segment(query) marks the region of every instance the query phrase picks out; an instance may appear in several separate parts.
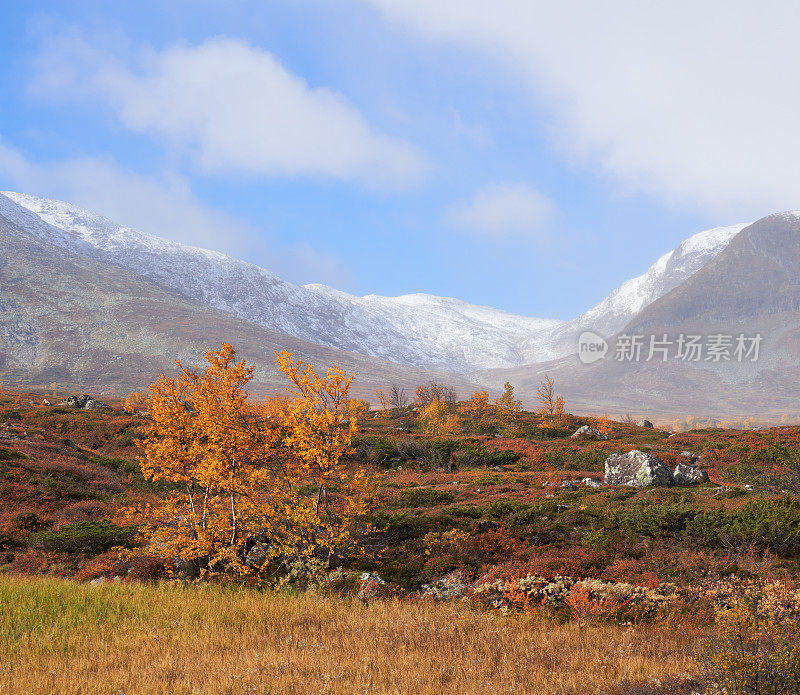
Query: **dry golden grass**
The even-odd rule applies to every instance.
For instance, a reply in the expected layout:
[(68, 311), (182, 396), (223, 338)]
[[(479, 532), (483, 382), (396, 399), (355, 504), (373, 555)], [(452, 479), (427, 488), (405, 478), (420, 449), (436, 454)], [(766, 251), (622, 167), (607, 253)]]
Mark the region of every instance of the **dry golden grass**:
[(0, 691), (1, 695), (71, 693), (130, 695), (158, 693), (195, 694), (368, 694), (515, 693), (554, 694), (607, 692), (625, 678), (636, 681), (673, 676), (693, 671), (694, 638), (651, 627), (633, 627), (561, 625), (528, 615), (507, 615), (478, 611), (463, 604), (436, 604), (389, 601), (366, 606), (349, 601), (316, 596), (197, 587), (109, 584), (98, 586), (48, 579), (0, 578)]

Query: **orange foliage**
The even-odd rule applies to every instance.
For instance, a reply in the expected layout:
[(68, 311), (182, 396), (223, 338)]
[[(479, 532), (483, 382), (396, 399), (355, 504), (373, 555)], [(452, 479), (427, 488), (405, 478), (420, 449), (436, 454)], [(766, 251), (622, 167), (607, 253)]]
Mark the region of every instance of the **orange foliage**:
[(428, 405), (424, 407), (420, 413), (419, 417), (424, 433), (436, 436), (442, 436), (456, 434), (461, 431), (461, 421), (455, 413), (450, 412), (448, 407), (444, 402), (437, 400), (432, 400)]
[(465, 415), (470, 417), (482, 419), (488, 415), (490, 409), (489, 396), (487, 391), (476, 391), (472, 395), (469, 400), (464, 403), (462, 408)]
[(615, 611), (619, 610), (622, 604), (619, 598), (613, 595), (601, 596), (594, 596), (588, 586), (582, 583), (577, 583), (572, 586), (565, 600), (565, 604), (573, 617), (581, 624), (600, 619), (608, 619)]
[(546, 424), (554, 425), (560, 421), (564, 414), (564, 399), (560, 396), (555, 394), (554, 387), (554, 382), (552, 378), (547, 376), (537, 390), (537, 397), (540, 407), (537, 412), (545, 419)]
[[(341, 460), (350, 450), (355, 421), (346, 417), (347, 394), (353, 378), (334, 366), (320, 379), (311, 365), (293, 361), (291, 352), (276, 354), (278, 367), (292, 382), (288, 398), (253, 404), (244, 386), (252, 379), (254, 368), (237, 359), (233, 347), (225, 342), (219, 351), (206, 352), (207, 367), (203, 370), (181, 366), (177, 380), (162, 376), (150, 387), (152, 427), (143, 442), (142, 472), (148, 480), (164, 480), (177, 487), (158, 503), (126, 511), (131, 519), (140, 524), (151, 554), (192, 563), (202, 573), (229, 571), (242, 574), (259, 571), (245, 563), (246, 550), (253, 538), (265, 538), (267, 556), (298, 556), (310, 554), (316, 547), (331, 550), (347, 541), (355, 519), (364, 515), (368, 482), (363, 470), (347, 476)], [(335, 500), (328, 493), (333, 482), (344, 490)], [(313, 485), (319, 491), (314, 499), (301, 492)]]
[(609, 416), (605, 414), (602, 416), (594, 416), (590, 418), (590, 425), (599, 432), (610, 438), (613, 430), (613, 424)]

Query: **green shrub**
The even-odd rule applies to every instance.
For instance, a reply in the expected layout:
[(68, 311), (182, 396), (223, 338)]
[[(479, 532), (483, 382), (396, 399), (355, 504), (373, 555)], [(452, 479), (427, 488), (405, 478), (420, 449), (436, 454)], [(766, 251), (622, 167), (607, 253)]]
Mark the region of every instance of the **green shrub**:
[(90, 462), (110, 469), (127, 476), (134, 486), (150, 491), (164, 491), (177, 488), (179, 484), (170, 483), (166, 481), (160, 480), (153, 481), (146, 479), (142, 473), (141, 466), (139, 462), (117, 457), (107, 457), (94, 455), (89, 458)]
[(610, 453), (597, 449), (553, 449), (544, 453), (544, 458), (549, 467), (558, 470), (587, 470), (596, 471), (603, 470), (605, 462)]
[(380, 467), (387, 468), (391, 466), (391, 460), (400, 458), (395, 442), (391, 439), (387, 437), (375, 436), (366, 436), (353, 439), (353, 444), (355, 451), (352, 457), (356, 460), (371, 463)]
[(791, 463), (797, 463), (800, 458), (800, 451), (781, 444), (774, 443), (764, 448), (758, 450), (751, 453), (747, 460), (748, 463), (757, 465), (761, 464), (776, 465), (785, 465)]
[(397, 502), (397, 506), (404, 507), (432, 507), (452, 503), (455, 499), (455, 495), (451, 492), (439, 490), (431, 488), (419, 488), (417, 489), (409, 489), (401, 491)]
[(107, 520), (83, 521), (63, 526), (59, 530), (35, 533), (31, 538), (31, 545), (39, 549), (56, 552), (98, 554), (117, 546), (131, 546), (136, 532), (136, 526), (119, 526)]
[(502, 518), (513, 514), (517, 514), (523, 512), (531, 507), (529, 503), (513, 500), (500, 500), (489, 503), (486, 508), (487, 514), (496, 518)]
[(794, 556), (800, 552), (800, 501), (793, 498), (783, 498), (779, 500), (773, 500), (761, 498), (747, 503), (740, 510), (727, 511), (723, 509), (707, 510), (697, 514), (686, 525), (686, 533), (695, 540), (709, 547), (723, 545), (746, 546), (756, 545), (771, 550), (781, 556)]
[(24, 460), (30, 458), (25, 454), (8, 448), (0, 447), (0, 461), (5, 461)]
[(442, 511), (447, 514), (454, 517), (480, 518), (483, 514), (483, 510), (475, 505), (453, 504), (444, 508)]
[(631, 538), (643, 537), (658, 537), (682, 533), (698, 514), (698, 510), (684, 503), (669, 503), (663, 504), (641, 503), (635, 503), (618, 508), (612, 511), (611, 516), (612, 523)]
[(502, 474), (496, 473), (487, 473), (489, 474), (484, 474), (472, 480), (471, 485), (478, 487), (485, 487), (497, 485), (507, 482), (506, 478)]

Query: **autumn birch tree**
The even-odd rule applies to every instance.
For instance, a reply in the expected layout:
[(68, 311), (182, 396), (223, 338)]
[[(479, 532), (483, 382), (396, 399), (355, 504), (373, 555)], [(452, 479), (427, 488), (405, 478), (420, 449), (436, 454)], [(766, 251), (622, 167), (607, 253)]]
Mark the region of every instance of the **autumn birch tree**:
[[(162, 376), (150, 387), (152, 429), (141, 443), (144, 453), (141, 469), (147, 479), (165, 481), (175, 487), (161, 502), (131, 511), (148, 542), (147, 552), (197, 565), (202, 572), (234, 571), (242, 574), (258, 570), (245, 562), (247, 549), (256, 537), (266, 539), (270, 557), (304, 557), (323, 548), (329, 554), (351, 536), (356, 520), (365, 514), (369, 480), (363, 470), (347, 471), (342, 457), (349, 452), (356, 421), (346, 416), (348, 392), (354, 377), (333, 366), (323, 378), (317, 376), (312, 366), (292, 359), (292, 353), (276, 353), (276, 363), (292, 384), (288, 398), (271, 400), (264, 404), (252, 403), (245, 388), (255, 369), (236, 359), (236, 353), (228, 343), (206, 354), (207, 368), (187, 368), (179, 363), (180, 373), (176, 380)], [(317, 486), (316, 500), (302, 493), (310, 486)], [(338, 492), (333, 499), (329, 492), (334, 486)]]

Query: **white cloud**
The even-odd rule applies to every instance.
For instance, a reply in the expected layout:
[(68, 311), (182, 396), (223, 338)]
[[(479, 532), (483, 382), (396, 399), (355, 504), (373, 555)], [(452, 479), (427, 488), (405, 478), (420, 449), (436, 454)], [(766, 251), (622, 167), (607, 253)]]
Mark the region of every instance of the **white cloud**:
[(358, 181), (377, 188), (405, 188), (418, 183), (428, 167), (426, 158), (416, 147), (373, 130), (359, 111), (340, 94), (326, 87), (312, 87), (290, 72), (270, 53), (236, 39), (216, 38), (196, 46), (173, 46), (162, 51), (145, 51), (134, 66), (115, 59), (111, 53), (91, 46), (78, 37), (67, 35), (52, 40), (37, 61), (37, 73), (31, 88), (32, 93), (52, 99), (101, 98), (125, 127), (135, 132), (149, 134), (194, 155), (200, 168), (207, 173), (238, 173), (276, 177), (317, 177), (325, 179)]
[(553, 205), (549, 199), (533, 187), (523, 183), (500, 183), (488, 185), (478, 191), (472, 200), (459, 202), (451, 206), (445, 213), (445, 220), (450, 226), (473, 233), (478, 236), (497, 238), (511, 236), (529, 236), (540, 237), (543, 227), (553, 213)]
[(535, 2), (520, 0), (366, 0), (426, 39), (450, 41), (490, 53), (545, 107), (553, 139), (566, 155), (588, 167), (602, 170), (625, 190), (647, 192), (669, 203), (742, 219), (775, 210), (800, 207), (800, 139), (797, 127), (800, 93), (796, 87), (800, 50), (796, 29), (800, 26), (800, 3), (776, 0), (754, 3), (736, 0), (714, 0), (653, 3), (634, 0)]
[(109, 159), (79, 158), (41, 164), (30, 162), (22, 153), (0, 140), (0, 188), (10, 188), (25, 193), (67, 201), (94, 211), (126, 226), (182, 243), (220, 251), (254, 262), (290, 280), (298, 282), (321, 282), (340, 286), (350, 284), (350, 274), (338, 259), (318, 253), (306, 244), (296, 246), (268, 245), (250, 225), (202, 203), (192, 193), (186, 180), (175, 175), (152, 179), (118, 167)]

